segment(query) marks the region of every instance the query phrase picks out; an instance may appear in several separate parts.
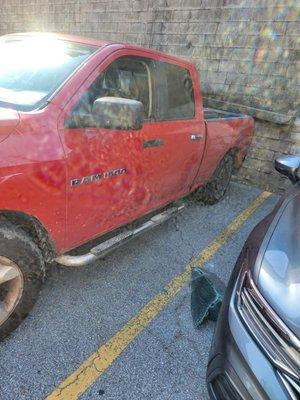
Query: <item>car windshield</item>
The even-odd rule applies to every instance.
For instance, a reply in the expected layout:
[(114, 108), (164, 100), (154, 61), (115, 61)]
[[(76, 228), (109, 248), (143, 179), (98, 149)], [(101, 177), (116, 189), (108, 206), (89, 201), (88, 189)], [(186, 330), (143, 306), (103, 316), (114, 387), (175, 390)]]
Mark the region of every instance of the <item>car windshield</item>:
[(37, 108), (43, 105), (49, 98), (74, 71), (81, 64), (97, 50), (98, 46), (92, 46), (79, 43), (65, 41), (54, 38), (44, 38), (32, 36), (33, 37), (23, 38), (13, 37), (0, 39), (0, 107), (9, 107), (21, 111), (29, 111)]

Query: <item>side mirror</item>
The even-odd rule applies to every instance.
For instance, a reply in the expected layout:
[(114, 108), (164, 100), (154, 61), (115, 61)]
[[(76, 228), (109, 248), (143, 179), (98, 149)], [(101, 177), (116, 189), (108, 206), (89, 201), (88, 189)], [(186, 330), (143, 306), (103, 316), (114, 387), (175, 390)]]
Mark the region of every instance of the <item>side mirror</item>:
[(123, 130), (138, 130), (142, 128), (144, 116), (144, 108), (142, 103), (135, 100), (116, 97), (103, 97), (95, 100), (92, 111), (93, 118), (96, 126), (101, 128)]
[(299, 156), (295, 155), (282, 155), (275, 160), (275, 169), (280, 173), (286, 176), (294, 183), (298, 182), (300, 179), (300, 154)]

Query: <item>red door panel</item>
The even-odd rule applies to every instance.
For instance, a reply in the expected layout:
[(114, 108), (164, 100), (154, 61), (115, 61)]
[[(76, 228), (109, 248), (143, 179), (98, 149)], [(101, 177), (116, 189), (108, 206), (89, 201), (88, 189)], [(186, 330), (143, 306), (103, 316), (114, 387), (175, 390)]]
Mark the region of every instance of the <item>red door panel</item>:
[(142, 151), (142, 139), (141, 132), (134, 132), (110, 130), (105, 129), (101, 130), (88, 128), (89, 129), (66, 129), (60, 132), (64, 139), (64, 144), (67, 151), (67, 195), (68, 199), (67, 210), (68, 229), (74, 242), (70, 243), (70, 247), (88, 240), (124, 223), (134, 215), (139, 213), (139, 209), (147, 196), (143, 182), (140, 178), (140, 173), (137, 166), (141, 164)]
[(86, 82), (61, 115), (59, 130), (65, 150), (67, 161), (67, 225), (68, 229), (67, 236), (68, 247), (72, 248), (82, 243), (133, 220), (152, 208), (152, 197), (145, 179), (145, 175), (143, 146), (144, 138), (152, 128), (153, 122), (145, 122), (143, 128), (139, 131), (127, 131), (93, 128), (66, 128), (65, 123), (72, 112), (96, 78), (110, 65), (121, 56), (128, 56), (128, 52), (120, 51), (110, 57), (88, 78)]
[[(201, 123), (197, 120), (192, 121), (171, 121), (157, 122), (152, 129), (145, 132), (144, 138), (145, 142), (157, 139), (162, 143), (157, 147), (144, 148), (144, 160), (145, 182), (147, 182), (148, 190), (153, 195), (153, 202), (157, 205), (166, 203), (184, 196), (188, 193), (199, 168), (205, 142), (205, 135)], [(196, 135), (198, 140), (192, 140), (192, 135)]]
[(145, 141), (158, 140), (159, 146), (144, 149), (146, 182), (149, 186), (149, 191), (153, 194), (156, 204), (166, 203), (184, 196), (189, 193), (200, 166), (205, 145), (205, 125), (202, 111), (198, 79), (194, 69), (190, 69), (185, 63), (173, 62), (166, 58), (160, 57), (156, 62), (155, 85), (157, 109), (157, 120), (152, 129), (146, 132)]

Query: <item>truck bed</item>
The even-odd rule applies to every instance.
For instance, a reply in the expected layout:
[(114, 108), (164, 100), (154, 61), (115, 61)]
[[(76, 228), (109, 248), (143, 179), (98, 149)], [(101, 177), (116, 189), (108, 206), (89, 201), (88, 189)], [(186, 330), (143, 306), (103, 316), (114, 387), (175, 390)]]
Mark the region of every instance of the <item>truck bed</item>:
[(248, 116), (240, 113), (229, 112), (221, 110), (210, 108), (204, 108), (204, 119), (207, 120), (218, 120), (222, 119), (222, 120), (226, 119), (230, 119), (249, 118)]
[(239, 169), (245, 156), (253, 135), (254, 127), (254, 121), (252, 117), (241, 113), (229, 112), (211, 108), (204, 108), (204, 119), (206, 127), (206, 142), (204, 155), (201, 163), (201, 167), (195, 181), (195, 186), (201, 186), (205, 182), (209, 181), (215, 170), (226, 153), (232, 149), (236, 149), (237, 151), (235, 157), (235, 167)]

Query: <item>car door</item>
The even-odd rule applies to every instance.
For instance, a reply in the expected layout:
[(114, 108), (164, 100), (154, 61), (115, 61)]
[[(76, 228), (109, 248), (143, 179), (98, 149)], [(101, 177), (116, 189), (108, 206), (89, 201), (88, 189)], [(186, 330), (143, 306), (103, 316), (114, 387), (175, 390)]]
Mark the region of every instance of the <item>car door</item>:
[[(152, 80), (152, 61), (135, 55), (129, 55), (119, 50), (118, 54), (114, 54), (89, 77), (76, 96), (71, 100), (63, 114), (64, 124), (60, 129), (60, 133), (65, 150), (67, 167), (67, 245), (71, 248), (124, 224), (131, 221), (151, 208), (151, 194), (147, 185), (144, 180), (143, 157), (143, 146), (144, 138), (153, 128), (151, 120), (153, 111)], [(93, 127), (90, 123), (93, 102), (98, 98), (108, 96), (128, 98), (138, 100), (144, 104), (145, 118), (143, 129), (136, 131), (106, 129)]]
[(194, 70), (190, 71), (186, 65), (181, 65), (176, 62), (157, 60), (155, 71), (155, 90), (157, 110), (155, 129), (151, 131), (145, 132), (144, 153), (144, 164), (153, 166), (145, 168), (145, 179), (148, 183), (151, 192), (157, 204), (166, 203), (184, 196), (189, 193), (201, 163), (205, 145), (205, 125), (200, 110), (196, 106), (200, 101), (200, 90), (194, 91), (194, 87), (199, 88), (198, 80)]

